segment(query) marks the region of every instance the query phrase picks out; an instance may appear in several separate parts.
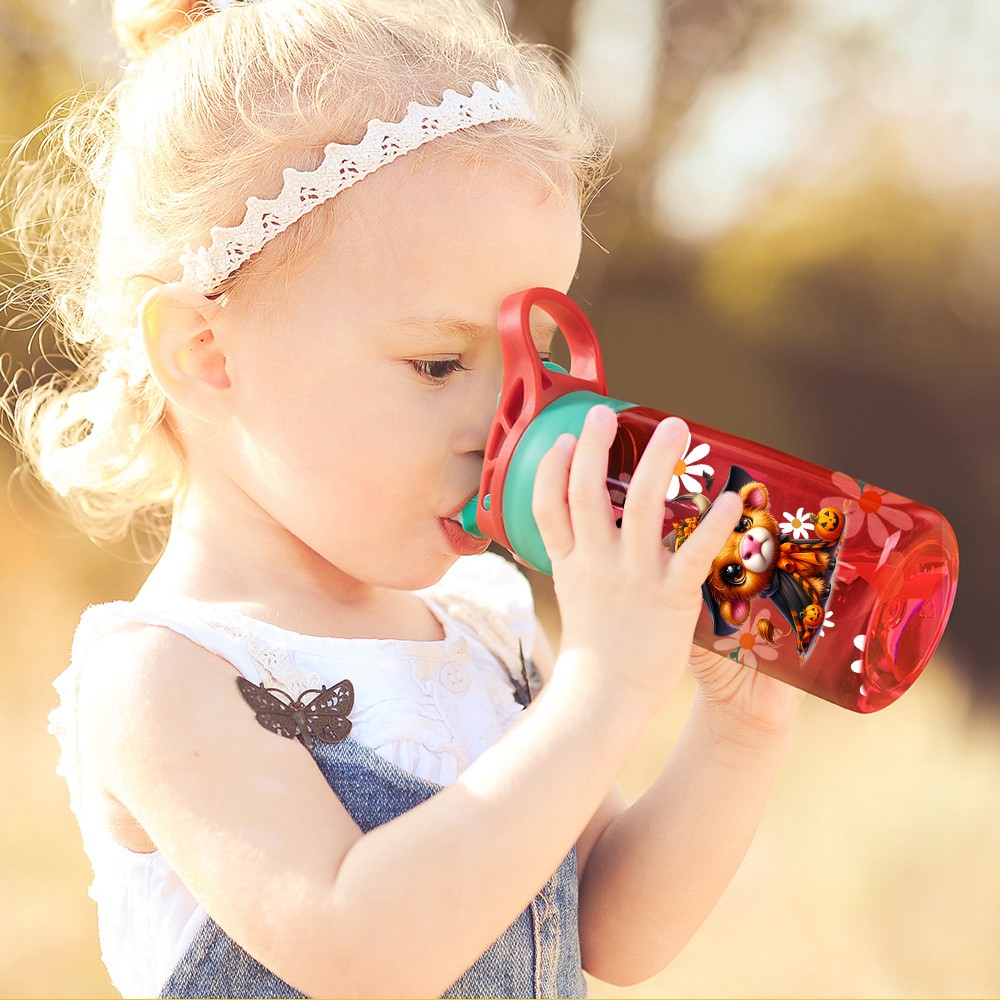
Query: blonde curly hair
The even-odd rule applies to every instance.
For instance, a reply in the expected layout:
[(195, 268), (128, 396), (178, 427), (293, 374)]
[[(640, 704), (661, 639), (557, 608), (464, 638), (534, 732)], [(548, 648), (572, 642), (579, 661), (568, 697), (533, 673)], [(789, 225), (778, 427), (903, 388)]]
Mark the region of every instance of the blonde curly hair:
[[(183, 454), (165, 419), (165, 398), (148, 373), (136, 325), (136, 304), (152, 284), (180, 280), (183, 247), (205, 245), (211, 227), (237, 224), (250, 196), (268, 197), (280, 188), (283, 168), (314, 169), (328, 142), (356, 143), (372, 118), (398, 121), (410, 101), (436, 105), (445, 89), (470, 90), (472, 82), (502, 79), (521, 89), (536, 118), (484, 124), (447, 138), (448, 147), (473, 160), (500, 156), (534, 170), (550, 184), (576, 191), (582, 212), (604, 177), (608, 149), (576, 87), (546, 49), (511, 39), (500, 15), (475, 0), (267, 0), (213, 4), (207, 0), (115, 0), (112, 19), (129, 59), (121, 80), (102, 92), (82, 95), (53, 112), (44, 126), (18, 144), (11, 158), (4, 194), (27, 269), (30, 305), (55, 332), (60, 353), (73, 361), (74, 373), (53, 375), (4, 400), (28, 466), (67, 500), (78, 523), (96, 540), (122, 538), (138, 518), (163, 525), (184, 483)], [(320, 209), (303, 218), (239, 268), (217, 290), (225, 298), (254, 280), (255, 292), (330, 229), (330, 213)]]

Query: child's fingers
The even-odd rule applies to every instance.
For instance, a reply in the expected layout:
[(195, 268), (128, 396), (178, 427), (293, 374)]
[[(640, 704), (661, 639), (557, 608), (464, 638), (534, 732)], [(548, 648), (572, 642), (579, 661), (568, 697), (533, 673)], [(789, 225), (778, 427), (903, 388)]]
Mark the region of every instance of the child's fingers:
[(533, 487), (532, 510), (543, 544), (550, 559), (554, 561), (564, 558), (572, 551), (574, 543), (573, 528), (567, 503), (569, 472), (576, 446), (576, 439), (569, 433), (560, 435), (538, 464)]
[(601, 544), (609, 543), (615, 531), (613, 512), (607, 486), (608, 454), (617, 432), (617, 416), (608, 406), (600, 404), (590, 408), (578, 440), (569, 473), (568, 496), (574, 534), (576, 538), (585, 537)]
[(728, 491), (719, 495), (708, 512), (700, 519), (697, 526), (681, 547), (671, 558), (669, 571), (673, 582), (683, 588), (699, 589), (710, 573), (712, 560), (720, 552), (742, 516), (742, 501), (738, 494)]
[(660, 560), (662, 556), (661, 546), (663, 534), (664, 504), (671, 479), (689, 438), (688, 428), (681, 419), (674, 417), (664, 420), (657, 426), (645, 449), (629, 483), (622, 522), (622, 541), (633, 558)]

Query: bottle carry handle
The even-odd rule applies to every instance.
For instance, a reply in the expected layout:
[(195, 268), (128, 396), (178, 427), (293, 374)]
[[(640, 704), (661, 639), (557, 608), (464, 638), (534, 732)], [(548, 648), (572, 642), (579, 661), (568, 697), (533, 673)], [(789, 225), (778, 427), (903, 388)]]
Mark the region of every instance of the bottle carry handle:
[[(498, 325), (503, 361), (503, 383), (494, 420), (488, 433), (476, 512), (477, 525), (484, 535), (510, 549), (503, 521), (502, 497), (509, 462), (526, 428), (544, 408), (556, 399), (573, 392), (584, 390), (604, 396), (608, 395), (602, 357), (595, 331), (581, 309), (566, 295), (551, 288), (535, 287), (511, 295), (504, 299), (499, 310)], [(549, 369), (541, 362), (531, 334), (530, 315), (534, 307), (540, 308), (556, 322), (569, 348), (571, 361), (569, 374)]]

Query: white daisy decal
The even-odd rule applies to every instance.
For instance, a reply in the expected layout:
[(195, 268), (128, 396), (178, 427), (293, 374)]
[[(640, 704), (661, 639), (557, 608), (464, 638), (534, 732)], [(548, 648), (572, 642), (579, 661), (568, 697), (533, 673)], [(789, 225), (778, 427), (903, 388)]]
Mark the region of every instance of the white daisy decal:
[(793, 539), (807, 538), (812, 525), (810, 519), (810, 515), (806, 514), (801, 506), (795, 515), (788, 512), (784, 512), (785, 522), (779, 524), (780, 530), (791, 535)]
[(831, 611), (825, 611), (824, 620), (820, 627), (818, 635), (821, 637), (825, 634), (825, 629), (835, 627), (835, 623), (833, 619)]
[(694, 477), (699, 476), (714, 475), (714, 468), (700, 461), (707, 456), (710, 450), (710, 444), (703, 442), (691, 448), (691, 442), (689, 438), (684, 457), (676, 465), (666, 496), (667, 500), (671, 500), (677, 497), (683, 485), (686, 492), (699, 494), (703, 492), (702, 484)]
[[(863, 653), (865, 646), (865, 635), (862, 634), (855, 637), (853, 641), (854, 646), (861, 652)], [(857, 674), (862, 673), (862, 659), (860, 658), (852, 662), (850, 666), (852, 671)]]

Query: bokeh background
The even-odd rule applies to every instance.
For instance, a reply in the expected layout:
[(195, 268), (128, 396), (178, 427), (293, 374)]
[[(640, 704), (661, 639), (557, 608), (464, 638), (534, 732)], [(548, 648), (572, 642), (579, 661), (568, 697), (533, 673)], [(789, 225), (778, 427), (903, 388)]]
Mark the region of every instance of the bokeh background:
[[(867, 718), (807, 698), (795, 746), (754, 845), (729, 891), (688, 949), (657, 978), (627, 991), (592, 983), (594, 994), (612, 997), (988, 997), (1000, 995), (1000, 670), (991, 633), (998, 548), (992, 522), (1000, 492), (1000, 114), (1000, 2), (988, 0), (522, 0), (502, 5), (513, 31), (563, 52), (616, 139), (616, 175), (593, 206), (580, 276), (572, 291), (601, 334), (612, 393), (763, 442), (935, 506), (957, 529), (963, 576), (948, 632), (930, 667), (898, 704)], [(127, 550), (99, 549), (85, 539), (15, 469), (15, 458), (3, 447), (0, 460), (0, 849), (0, 996), (113, 997), (100, 960), (87, 866), (45, 723), (77, 618), (88, 603), (130, 596), (146, 570)], [(53, 103), (116, 74), (120, 65), (103, 0), (4, 0), (0, 8), (0, 139), (5, 147), (38, 124)], [(683, 720), (693, 690), (687, 684), (651, 729), (621, 778), (630, 794), (638, 794), (659, 767)], [(37, 360), (40, 342), (9, 314), (1, 345), (6, 371)], [(557, 632), (548, 580), (532, 576), (542, 613)], [(5, 283), (17, 282), (18, 258), (5, 250), (0, 265)]]

